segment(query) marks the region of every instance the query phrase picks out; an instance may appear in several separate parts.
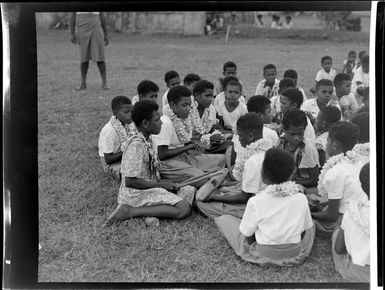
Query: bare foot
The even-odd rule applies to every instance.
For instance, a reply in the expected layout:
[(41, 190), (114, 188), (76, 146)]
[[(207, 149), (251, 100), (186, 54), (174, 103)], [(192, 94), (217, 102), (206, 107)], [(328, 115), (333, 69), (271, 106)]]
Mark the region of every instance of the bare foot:
[(110, 90), (110, 88), (106, 85), (108, 84), (102, 84), (102, 89), (105, 90)]
[(131, 214), (130, 207), (126, 205), (120, 204), (111, 214), (103, 225), (104, 227), (109, 226), (110, 226), (115, 223), (123, 221), (131, 217)]
[(74, 89), (77, 91), (78, 91), (86, 89), (86, 84), (82, 84), (78, 87)]

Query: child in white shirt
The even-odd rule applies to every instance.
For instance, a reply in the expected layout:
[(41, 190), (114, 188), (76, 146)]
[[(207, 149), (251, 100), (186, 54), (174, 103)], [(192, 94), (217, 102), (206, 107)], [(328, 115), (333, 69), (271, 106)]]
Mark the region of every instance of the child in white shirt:
[(277, 77), (277, 73), (276, 66), (272, 64), (269, 64), (263, 67), (263, 74), (264, 80), (263, 80), (257, 84), (255, 92), (255, 95), (263, 95), (269, 98), (269, 99), (273, 97), (274, 96), (278, 95), (279, 87), (279, 80), (275, 78)]
[(280, 97), (283, 91), (290, 88), (295, 88), (295, 84), (293, 79), (289, 78), (284, 78), (280, 81), (279, 86), (279, 95), (271, 97), (271, 111), (273, 118), (272, 122), (276, 124), (280, 124), (281, 123), (283, 112), (282, 114), (280, 103)]
[(307, 97), (303, 88), (298, 85), (298, 76), (297, 72), (293, 69), (289, 69), (284, 72), (283, 78), (291, 78), (294, 82), (294, 87), (300, 91), (302, 93), (303, 97), (303, 101), (306, 101), (307, 99)]
[(168, 103), (167, 95), (168, 93), (170, 88), (172, 87), (180, 84), (180, 78), (179, 74), (175, 71), (167, 71), (164, 77), (165, 82), (168, 89), (167, 90), (162, 97), (162, 110)]
[(265, 153), (262, 169), (262, 179), (266, 186), (263, 190), (248, 200), (242, 220), (234, 216), (224, 215), (215, 219), (217, 226), (237, 255), (246, 261), (261, 265), (272, 264), (283, 266), (301, 264), (309, 256), (314, 242), (315, 232), (306, 196), (302, 192), (302, 187), (289, 180), (295, 169), (295, 163), (293, 157), (282, 149), (272, 148)]
[[(220, 93), (215, 96), (214, 95), (213, 105), (216, 111), (217, 112), (218, 112), (220, 103), (224, 102), (225, 100), (225, 93), (226, 92), (222, 91)], [(240, 83), (242, 87), (242, 84), (236, 76), (230, 76), (232, 75), (225, 77), (222, 82), (222, 87), (226, 87), (228, 82), (232, 81), (236, 81)], [(245, 98), (242, 94), (242, 90), (241, 93), (241, 95), (239, 99), (240, 102), (244, 104), (246, 104)]]
[(133, 105), (140, 100), (150, 100), (156, 102), (158, 97), (159, 88), (157, 84), (149, 80), (143, 80), (138, 84), (137, 88), (137, 92), (138, 94), (131, 99), (132, 105)]
[(227, 76), (232, 76), (236, 77), (237, 75), (237, 67), (235, 63), (231, 61), (228, 61), (224, 63), (223, 67), (223, 71), (222, 73), (224, 77), (218, 78), (218, 80), (214, 88), (214, 96), (216, 96), (222, 92), (223, 92), (223, 82), (224, 78), (229, 77)]
[(352, 78), (354, 74), (354, 70), (356, 69), (357, 63), (357, 56), (356, 51), (352, 51), (354, 50), (348, 52), (348, 56), (347, 59), (344, 60), (343, 63), (342, 73), (346, 73), (347, 74)]
[(332, 58), (329, 56), (325, 56), (321, 58), (321, 65), (323, 69), (319, 71), (318, 72), (315, 79), (315, 85), (317, 88), (317, 83), (322, 79), (327, 79), (331, 81), (333, 81), (335, 76), (336, 76), (336, 72), (335, 70), (331, 68), (333, 64)]
[(368, 87), (369, 87), (369, 55), (366, 55), (362, 58), (362, 62), (360, 67), (356, 70), (355, 69), (354, 75), (352, 81), (351, 92), (355, 95), (357, 99), (360, 98), (362, 99), (364, 89)]
[(336, 95), (338, 99), (342, 114), (342, 121), (350, 121), (352, 115), (358, 108), (357, 102), (355, 97), (353, 93), (351, 93), (351, 80), (349, 75), (344, 73), (338, 73), (334, 79), (334, 83)]

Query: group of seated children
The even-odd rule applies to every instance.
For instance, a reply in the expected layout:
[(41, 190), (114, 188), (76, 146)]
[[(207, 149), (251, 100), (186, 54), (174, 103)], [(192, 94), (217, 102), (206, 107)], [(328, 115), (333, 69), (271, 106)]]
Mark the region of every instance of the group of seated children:
[[(337, 269), (346, 280), (353, 281), (369, 281), (369, 158), (369, 106), (360, 107), (351, 91), (351, 77), (345, 73), (336, 73), (331, 70), (331, 57), (322, 59), (323, 72), (316, 78), (315, 97), (308, 99), (297, 83), (297, 72), (287, 69), (281, 82), (276, 79), (277, 73), (275, 65), (264, 66), (264, 80), (258, 83), (255, 95), (246, 100), (242, 93), (242, 85), (236, 76), (236, 65), (231, 62), (224, 63), (223, 78), (218, 80), (217, 86), (195, 74), (187, 74), (181, 86), (178, 73), (171, 71), (166, 73), (165, 78), (168, 90), (162, 100), (162, 114), (157, 103), (159, 87), (151, 81), (142, 81), (137, 88), (138, 94), (133, 101), (123, 96), (114, 97), (111, 104), (113, 115), (101, 131), (99, 141), (99, 153), (104, 171), (120, 180), (117, 208), (110, 215), (104, 225), (109, 225), (136, 217), (144, 217), (147, 225), (159, 225), (159, 218), (181, 219), (190, 215), (193, 209), (213, 220), (236, 253), (244, 260), (258, 264), (295, 265), (302, 263), (310, 254), (316, 233), (333, 236), (333, 259)], [(368, 97), (368, 90), (365, 90), (365, 103)]]

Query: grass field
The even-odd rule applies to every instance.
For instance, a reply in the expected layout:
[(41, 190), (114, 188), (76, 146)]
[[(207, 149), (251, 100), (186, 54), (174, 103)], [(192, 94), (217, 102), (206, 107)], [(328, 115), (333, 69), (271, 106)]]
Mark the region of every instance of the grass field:
[(283, 71), (292, 67), (299, 73), (299, 84), (307, 90), (313, 86), (315, 74), (320, 68), (320, 57), (330, 54), (334, 60), (334, 67), (339, 70), (349, 50), (368, 50), (368, 36), (359, 33), (350, 39), (327, 40), (276, 38), (239, 38), (231, 37), (229, 43), (224, 44), (224, 36), (185, 37), (168, 35), (110, 34), (111, 41), (106, 50), (108, 77), (111, 90), (102, 92), (99, 74), (95, 64), (91, 64), (88, 77), (88, 89), (79, 93), (72, 89), (79, 84), (80, 77), (77, 47), (70, 43), (69, 31), (38, 31), (37, 40), (38, 64), (38, 103), (39, 201), (40, 242), (42, 246), (39, 257), (39, 282), (339, 282), (344, 281), (334, 269), (330, 251), (331, 243), (328, 239), (317, 237), (311, 255), (304, 264), (293, 268), (261, 267), (243, 261), (235, 255), (212, 221), (195, 214), (182, 221), (162, 220), (159, 228), (146, 228), (142, 219), (133, 219), (109, 228), (100, 227), (108, 215), (116, 206), (118, 184), (103, 175), (98, 154), (98, 134), (110, 116), (110, 101), (113, 96), (123, 94), (131, 97), (136, 94), (136, 86), (142, 79), (151, 79), (161, 87), (160, 96), (166, 90), (163, 79), (164, 73), (172, 68), (182, 75), (192, 72), (214, 82), (221, 74), (223, 63), (228, 60), (234, 60), (238, 66), (238, 75), (245, 87), (246, 96), (250, 96), (254, 91), (256, 83), (262, 79), (262, 67), (268, 63), (275, 63), (278, 69), (278, 78), (282, 78)]

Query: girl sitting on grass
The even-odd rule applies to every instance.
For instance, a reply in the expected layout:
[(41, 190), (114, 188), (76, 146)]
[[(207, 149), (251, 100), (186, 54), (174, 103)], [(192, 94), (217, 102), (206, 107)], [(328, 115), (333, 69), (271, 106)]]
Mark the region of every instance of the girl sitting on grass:
[(234, 216), (224, 215), (215, 219), (217, 225), (238, 256), (247, 261), (261, 265), (268, 264), (275, 264), (281, 266), (301, 264), (309, 255), (314, 242), (315, 230), (311, 217), (307, 199), (302, 192), (302, 187), (289, 180), (295, 170), (294, 159), (290, 154), (279, 148), (272, 148), (266, 151), (262, 167), (262, 180), (266, 184), (266, 188), (248, 200), (242, 220)]

